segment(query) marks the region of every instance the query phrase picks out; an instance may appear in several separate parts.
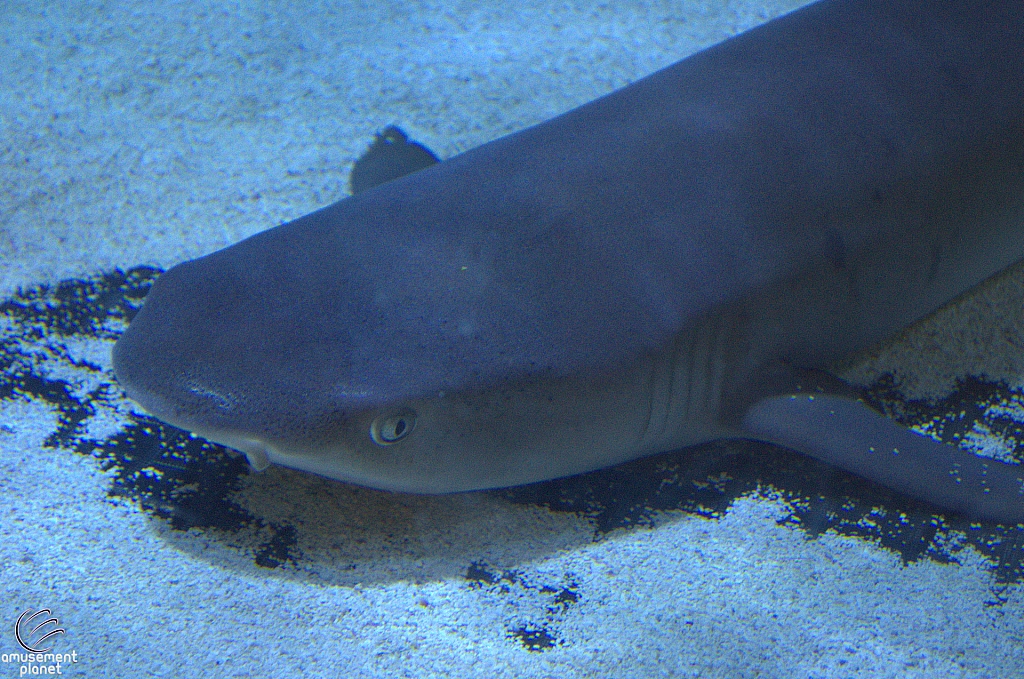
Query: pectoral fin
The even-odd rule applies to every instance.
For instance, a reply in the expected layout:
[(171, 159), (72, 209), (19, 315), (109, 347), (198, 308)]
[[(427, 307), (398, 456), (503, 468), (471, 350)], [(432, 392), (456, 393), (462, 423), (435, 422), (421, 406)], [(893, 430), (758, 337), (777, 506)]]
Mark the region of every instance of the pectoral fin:
[(1009, 523), (1024, 522), (1024, 465), (1017, 465), (975, 455), (908, 429), (852, 398), (822, 394), (794, 394), (765, 398), (753, 404), (742, 418), (742, 429), (752, 438), (777, 444), (809, 455), (904, 493), (971, 517)]

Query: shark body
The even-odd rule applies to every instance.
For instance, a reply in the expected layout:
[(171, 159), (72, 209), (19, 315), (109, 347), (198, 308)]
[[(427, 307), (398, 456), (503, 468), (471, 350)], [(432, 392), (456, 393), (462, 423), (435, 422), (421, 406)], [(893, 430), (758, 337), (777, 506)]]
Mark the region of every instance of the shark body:
[(1002, 521), (1024, 521), (1023, 467), (982, 458), (907, 430), (855, 400), (843, 384), (822, 371), (839, 359), (881, 341), (1024, 256), (1024, 2), (823, 0), (725, 41), (580, 108), (342, 201), (162, 274), (114, 351), (115, 373), (129, 395), (151, 414), (245, 453), (257, 469), (271, 462), (363, 485), (406, 492), (440, 493), (506, 486), (554, 478), (722, 437), (756, 438), (791, 447), (954, 511)]

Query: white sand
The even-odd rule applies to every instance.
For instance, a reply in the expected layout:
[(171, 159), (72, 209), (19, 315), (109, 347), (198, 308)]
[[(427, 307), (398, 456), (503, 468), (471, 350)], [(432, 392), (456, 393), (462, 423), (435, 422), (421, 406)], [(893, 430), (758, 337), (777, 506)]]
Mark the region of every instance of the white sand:
[[(110, 481), (93, 460), (40, 445), (55, 426), (54, 412), (35, 401), (0, 400), (0, 654), (17, 651), (12, 625), (23, 609), (50, 607), (68, 632), (54, 650), (77, 652), (79, 663), (62, 668), (64, 675), (86, 677), (623, 677), (1024, 677), (1024, 605), (1018, 585), (1001, 593), (1008, 601), (995, 608), (991, 566), (969, 548), (953, 566), (924, 560), (907, 567), (874, 543), (828, 534), (814, 540), (776, 522), (782, 508), (771, 501), (741, 500), (722, 521), (670, 514), (653, 530), (620, 531), (595, 544), (589, 522), (480, 495), (402, 500), (280, 469), (251, 477), (236, 500), (266, 521), (299, 526), (296, 564), (272, 570), (255, 566), (246, 535), (172, 531), (165, 522), (105, 496)], [(323, 6), (315, 3), (219, 5), (193, 1), (104, 4), (5, 3), (0, 30), (0, 300), (22, 286), (148, 263), (164, 266), (205, 253), (342, 197), (349, 168), (376, 130), (393, 122), (444, 157), (575, 106), (799, 3), (624, 3), (626, 8), (580, 3)], [(917, 389), (977, 371), (1020, 384), (1020, 275), (932, 321), (857, 375), (892, 366)], [(545, 652), (529, 652), (506, 632), (526, 623), (543, 624), (564, 642)], [(473, 561), (517, 576), (503, 585), (474, 587), (464, 577)], [(94, 341), (71, 349), (109, 366), (109, 343)], [(573, 588), (580, 600), (561, 612), (544, 589)], [(96, 420), (114, 429), (121, 417), (108, 407)], [(0, 664), (0, 677), (18, 677), (18, 663)]]

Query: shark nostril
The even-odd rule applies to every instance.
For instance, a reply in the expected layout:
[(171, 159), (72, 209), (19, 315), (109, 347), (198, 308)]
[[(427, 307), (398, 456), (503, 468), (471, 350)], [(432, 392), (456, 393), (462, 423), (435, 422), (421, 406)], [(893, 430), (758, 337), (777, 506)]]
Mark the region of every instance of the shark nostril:
[(189, 380), (184, 386), (186, 390), (221, 411), (231, 411), (237, 403), (237, 399), (232, 394), (224, 392), (220, 392), (193, 381)]

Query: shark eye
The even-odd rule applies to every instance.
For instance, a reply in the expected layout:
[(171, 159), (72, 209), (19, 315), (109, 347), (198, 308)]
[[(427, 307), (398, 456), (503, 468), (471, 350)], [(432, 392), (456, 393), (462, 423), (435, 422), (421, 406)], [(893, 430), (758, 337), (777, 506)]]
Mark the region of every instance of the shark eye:
[(377, 445), (389, 445), (397, 443), (409, 435), (416, 426), (416, 412), (410, 409), (404, 409), (399, 411), (394, 411), (377, 417), (372, 423), (370, 429), (370, 436)]

